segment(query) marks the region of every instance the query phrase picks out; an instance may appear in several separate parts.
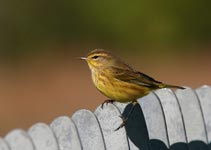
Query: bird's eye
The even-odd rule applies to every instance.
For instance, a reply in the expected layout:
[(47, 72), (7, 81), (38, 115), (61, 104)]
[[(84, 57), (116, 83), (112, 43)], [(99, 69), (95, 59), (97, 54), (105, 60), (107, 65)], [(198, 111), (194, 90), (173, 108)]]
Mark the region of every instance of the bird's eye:
[(96, 59), (100, 57), (98, 56), (93, 56), (92, 59)]

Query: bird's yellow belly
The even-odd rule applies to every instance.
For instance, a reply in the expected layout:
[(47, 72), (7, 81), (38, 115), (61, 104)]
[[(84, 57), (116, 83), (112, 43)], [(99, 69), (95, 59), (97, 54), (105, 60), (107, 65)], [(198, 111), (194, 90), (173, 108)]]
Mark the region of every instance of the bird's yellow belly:
[(103, 78), (103, 81), (99, 81), (102, 79), (99, 79), (97, 84), (95, 84), (95, 85), (99, 91), (109, 98), (116, 101), (121, 102), (127, 102), (134, 101), (139, 98), (143, 96), (144, 96), (149, 93), (149, 89), (145, 87), (140, 86), (135, 84), (122, 81), (115, 79), (111, 79)]

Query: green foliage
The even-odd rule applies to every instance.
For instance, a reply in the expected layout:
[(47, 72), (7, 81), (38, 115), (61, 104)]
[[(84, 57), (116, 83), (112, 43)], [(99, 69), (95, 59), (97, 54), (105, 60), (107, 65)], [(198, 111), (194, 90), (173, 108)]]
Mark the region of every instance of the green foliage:
[(192, 0), (181, 1), (183, 0), (171, 1), (164, 0), (158, 1), (139, 0), (131, 1), (109, 0), (105, 1), (93, 0), (88, 1), (74, 0), (52, 1), (34, 0), (22, 1), (8, 0), (1, 2), (0, 15), (1, 28), (0, 41), (1, 54), (6, 55), (18, 55), (30, 49), (35, 46), (51, 42), (74, 41), (95, 40), (93, 41), (100, 42), (105, 41), (113, 45), (118, 45), (121, 47), (131, 47), (131, 45), (136, 48), (144, 46), (178, 46), (196, 44), (205, 44), (209, 42), (211, 38), (211, 1), (205, 0), (200, 1)]

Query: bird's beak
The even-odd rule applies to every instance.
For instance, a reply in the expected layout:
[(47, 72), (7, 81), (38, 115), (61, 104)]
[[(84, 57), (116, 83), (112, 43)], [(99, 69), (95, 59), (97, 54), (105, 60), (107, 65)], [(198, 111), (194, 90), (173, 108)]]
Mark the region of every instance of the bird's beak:
[(79, 57), (79, 59), (83, 60), (87, 60), (89, 58), (85, 57)]

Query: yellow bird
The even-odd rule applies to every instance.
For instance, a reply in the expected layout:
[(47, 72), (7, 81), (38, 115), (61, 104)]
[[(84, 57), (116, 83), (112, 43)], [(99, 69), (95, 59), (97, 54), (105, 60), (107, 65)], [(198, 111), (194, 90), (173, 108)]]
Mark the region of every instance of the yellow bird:
[(86, 60), (91, 71), (92, 79), (94, 84), (99, 91), (110, 99), (103, 102), (102, 105), (103, 108), (104, 103), (111, 103), (115, 101), (123, 103), (132, 102), (133, 106), (130, 111), (127, 118), (123, 118), (123, 122), (118, 129), (124, 126), (129, 116), (133, 112), (134, 107), (137, 103), (137, 99), (144, 96), (157, 89), (166, 88), (175, 88), (184, 89), (183, 87), (179, 86), (172, 85), (166, 84), (156, 80), (149, 76), (141, 72), (137, 71), (125, 63), (119, 58), (108, 51), (101, 49), (95, 49), (88, 54), (87, 57), (81, 57), (81, 59)]

